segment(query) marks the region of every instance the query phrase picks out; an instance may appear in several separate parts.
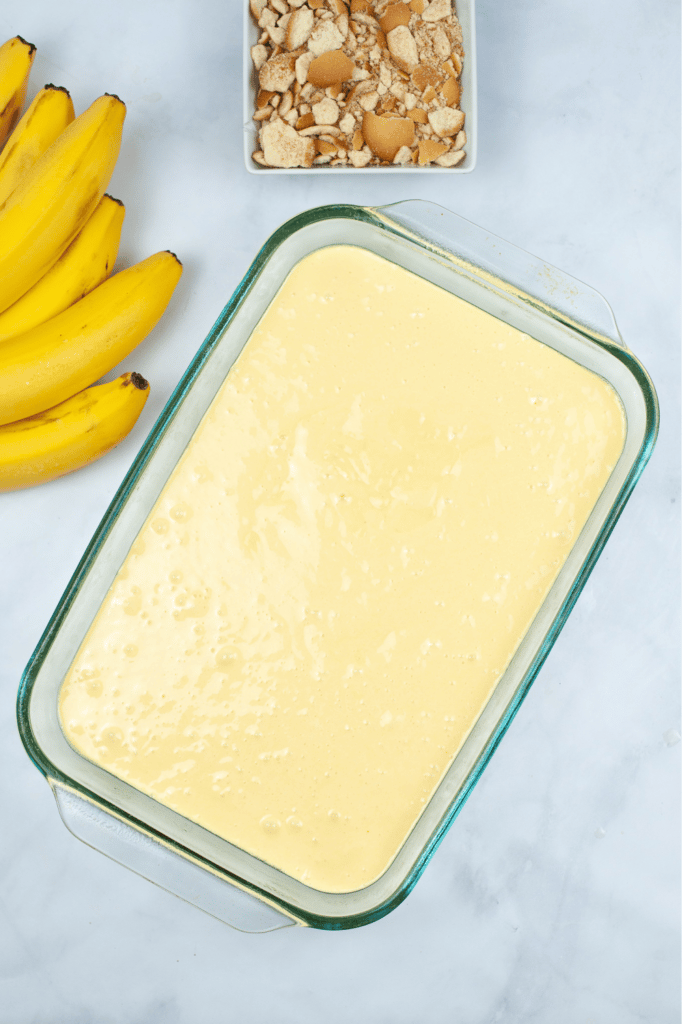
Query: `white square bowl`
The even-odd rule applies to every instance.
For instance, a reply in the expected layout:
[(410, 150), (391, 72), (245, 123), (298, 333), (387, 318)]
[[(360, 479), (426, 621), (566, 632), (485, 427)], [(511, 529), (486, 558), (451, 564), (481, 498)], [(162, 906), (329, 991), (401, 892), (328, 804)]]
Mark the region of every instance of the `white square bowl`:
[(252, 154), (260, 148), (258, 140), (258, 125), (252, 118), (256, 108), (257, 80), (251, 57), (251, 47), (257, 44), (260, 32), (250, 13), (248, 0), (243, 0), (243, 115), (244, 137), (244, 157), (246, 169), (253, 174), (321, 174), (325, 175), (370, 173), (411, 174), (422, 173), (459, 174), (468, 173), (475, 168), (477, 153), (477, 86), (476, 61), (475, 0), (455, 0), (456, 13), (462, 27), (464, 58), (461, 79), (462, 91), (460, 107), (466, 114), (465, 127), (467, 135), (466, 157), (454, 168), (444, 168), (433, 165), (424, 166), (408, 165), (369, 166), (362, 168), (320, 165), (309, 168), (270, 168), (259, 165), (252, 158)]

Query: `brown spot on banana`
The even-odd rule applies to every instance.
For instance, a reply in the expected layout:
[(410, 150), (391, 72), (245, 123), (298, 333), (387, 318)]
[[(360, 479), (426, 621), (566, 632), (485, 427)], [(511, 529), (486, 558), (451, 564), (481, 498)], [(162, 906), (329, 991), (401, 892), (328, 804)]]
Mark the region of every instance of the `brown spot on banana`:
[(15, 38), (17, 38), (25, 45), (29, 47), (29, 52), (28, 56), (32, 56), (36, 52), (37, 48), (36, 45), (29, 42), (25, 39), (19, 35)]
[(149, 389), (149, 382), (140, 374), (134, 371), (130, 375), (129, 379), (123, 382), (125, 387), (131, 384), (136, 388), (143, 391)]

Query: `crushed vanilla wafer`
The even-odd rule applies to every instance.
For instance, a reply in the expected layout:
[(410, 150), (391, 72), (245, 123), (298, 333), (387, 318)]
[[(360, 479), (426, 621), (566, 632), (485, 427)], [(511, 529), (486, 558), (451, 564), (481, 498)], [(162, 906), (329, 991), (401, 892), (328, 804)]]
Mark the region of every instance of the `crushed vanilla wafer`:
[(251, 50), (256, 82), (256, 108), (253, 116), (259, 128), (260, 149), (252, 155), (260, 166), (284, 168), (342, 165), (356, 167), (402, 165), (455, 167), (465, 158), (465, 113), (460, 109), (461, 77), (464, 57), (461, 27), (451, 0), (249, 0), (250, 11), (261, 32), (257, 43)]

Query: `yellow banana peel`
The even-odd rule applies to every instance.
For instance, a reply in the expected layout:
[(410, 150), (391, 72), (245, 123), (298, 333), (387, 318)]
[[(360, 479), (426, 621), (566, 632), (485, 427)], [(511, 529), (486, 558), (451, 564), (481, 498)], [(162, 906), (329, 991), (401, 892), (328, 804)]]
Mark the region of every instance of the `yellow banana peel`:
[(161, 252), (113, 276), (51, 320), (0, 344), (0, 424), (10, 423), (50, 408), (91, 384), (115, 367), (154, 327), (165, 310), (183, 269), (176, 256), (169, 252)]
[(29, 76), (37, 48), (18, 35), (0, 46), (0, 148), (2, 146), (19, 119), (25, 100)]
[(112, 382), (90, 387), (50, 409), (28, 418), (0, 427), (0, 492), (7, 492), (49, 481), (93, 462), (120, 442), (129, 432), (137, 420), (149, 394), (149, 384), (139, 373), (126, 373)]
[(69, 92), (60, 87), (45, 85), (20, 119), (36, 48), (18, 36), (0, 47), (0, 493), (52, 480), (94, 461), (121, 441), (133, 427), (147, 399), (150, 385), (138, 373), (126, 373), (109, 383), (92, 385), (120, 362), (154, 327), (166, 308), (183, 269), (174, 253), (161, 252), (109, 278), (117, 256), (125, 208), (105, 192), (119, 153), (125, 106), (119, 98), (105, 93), (76, 119)]
[(48, 83), (36, 96), (14, 129), (0, 156), (0, 206), (20, 183), (27, 172), (74, 119), (74, 108), (70, 95), (66, 89)]
[(125, 211), (124, 204), (105, 193), (92, 215), (71, 244), (46, 274), (26, 293), (0, 315), (0, 343), (18, 334), (24, 333), (56, 316), (106, 280), (116, 261)]
[(125, 106), (118, 97), (105, 94), (97, 99), (86, 111), (68, 125), (56, 140), (36, 162), (0, 208), (0, 311), (5, 310), (38, 281), (58, 259), (91, 215), (104, 193), (114, 168), (119, 151)]

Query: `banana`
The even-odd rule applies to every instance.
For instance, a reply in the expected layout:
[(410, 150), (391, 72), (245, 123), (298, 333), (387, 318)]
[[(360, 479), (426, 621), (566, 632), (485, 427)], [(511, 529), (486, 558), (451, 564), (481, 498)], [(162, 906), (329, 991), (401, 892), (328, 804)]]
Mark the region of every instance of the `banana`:
[(58, 138), (36, 162), (0, 208), (0, 311), (5, 310), (30, 288), (50, 269), (90, 216), (103, 195), (114, 168), (119, 151), (125, 106), (118, 97), (105, 94), (65, 128)]
[(171, 252), (161, 252), (113, 276), (57, 316), (25, 333), (15, 336), (0, 344), (0, 424), (9, 423), (48, 409), (91, 384), (117, 365), (153, 328), (163, 314), (182, 271), (182, 265)]
[(15, 490), (51, 480), (91, 463), (119, 443), (129, 432), (137, 420), (149, 394), (149, 384), (139, 373), (126, 373), (112, 382), (90, 387), (48, 410), (28, 418), (0, 427), (0, 492)]
[(0, 315), (0, 343), (13, 336), (23, 333), (56, 316), (106, 280), (116, 260), (125, 210), (121, 202), (105, 193), (92, 215), (71, 244), (47, 273), (27, 292)]
[(0, 48), (0, 148), (18, 121), (25, 100), (29, 75), (37, 48), (18, 35), (3, 44)]
[(4, 202), (17, 186), (30, 168), (74, 119), (74, 110), (71, 98), (66, 89), (48, 83), (36, 96), (14, 130), (0, 156), (0, 205)]

